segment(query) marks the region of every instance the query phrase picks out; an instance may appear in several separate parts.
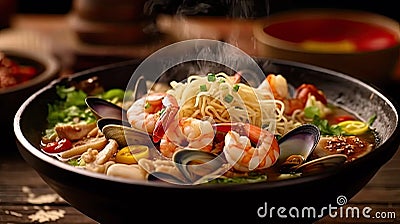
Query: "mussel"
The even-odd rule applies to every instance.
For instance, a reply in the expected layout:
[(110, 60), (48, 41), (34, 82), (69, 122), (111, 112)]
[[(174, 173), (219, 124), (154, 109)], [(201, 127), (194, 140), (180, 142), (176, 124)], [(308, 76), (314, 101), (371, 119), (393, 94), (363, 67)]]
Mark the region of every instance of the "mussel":
[[(193, 185), (198, 184), (205, 183), (211, 180), (219, 177), (229, 170), (230, 166), (222, 155), (218, 155), (204, 151), (192, 149), (181, 149), (174, 153), (172, 160), (163, 160), (165, 161), (155, 160), (151, 161), (147, 160), (140, 160), (140, 164), (149, 172), (148, 180), (157, 181), (162, 181), (175, 184)], [(159, 168), (159, 164), (162, 164)]]
[(128, 122), (121, 120), (113, 118), (101, 118), (97, 120), (97, 128), (98, 126), (99, 130), (102, 130), (104, 126), (112, 124), (114, 125), (118, 125), (122, 126), (131, 127), (131, 126)]
[[(85, 100), (85, 102), (88, 107), (94, 114), (98, 119), (106, 118), (113, 119), (113, 124), (119, 121), (123, 122), (127, 122), (127, 110), (113, 103), (101, 98), (94, 96), (88, 96)], [(136, 100), (146, 95), (148, 91), (146, 81), (144, 77), (140, 76), (136, 81), (133, 91), (133, 100)], [(111, 120), (107, 120), (107, 122), (111, 122)], [(106, 123), (105, 120), (101, 122)]]
[(286, 172), (290, 170), (292, 166), (300, 165), (308, 159), (318, 144), (320, 137), (320, 131), (316, 125), (310, 124), (304, 124), (290, 131), (280, 138), (278, 142), (280, 150), (280, 154), (277, 162), (275, 166), (278, 166), (281, 172)]
[(128, 145), (147, 145), (151, 144), (152, 146), (152, 142), (150, 137), (148, 133), (129, 127), (123, 125), (113, 124), (109, 124), (104, 126), (101, 130), (107, 139), (113, 139), (117, 141), (117, 142), (120, 147), (124, 147)]
[(218, 155), (208, 152), (199, 150), (191, 149), (185, 149), (177, 151), (174, 155), (172, 159), (177, 167), (181, 172), (186, 179), (186, 181), (193, 184), (197, 184), (207, 182), (220, 176), (226, 172), (230, 167), (225, 159), (224, 160), (223, 154)]
[[(149, 133), (137, 129), (131, 126), (127, 118), (127, 110), (119, 106), (104, 99), (94, 96), (90, 96), (85, 99), (86, 104), (89, 108), (95, 115), (98, 119), (97, 126), (101, 132), (105, 135), (106, 138), (110, 138), (115, 139), (118, 143), (121, 148), (130, 144), (140, 144), (147, 145), (152, 143)], [(133, 95), (135, 99), (142, 97), (147, 93), (146, 81), (142, 75), (137, 80), (135, 84), (134, 91)]]
[(126, 121), (127, 117), (126, 118), (127, 111), (123, 108), (119, 106), (104, 99), (98, 97), (92, 96), (90, 96), (85, 99), (85, 101), (90, 110), (94, 113), (97, 118), (112, 118), (114, 119)]
[(321, 139), (320, 131), (318, 127), (312, 124), (304, 124), (294, 129), (287, 133), (280, 139), (278, 141), (281, 151), (276, 165), (281, 173), (303, 173), (307, 174), (335, 169), (343, 164), (347, 161), (347, 156), (342, 154), (324, 155), (318, 158), (312, 159), (312, 156)]

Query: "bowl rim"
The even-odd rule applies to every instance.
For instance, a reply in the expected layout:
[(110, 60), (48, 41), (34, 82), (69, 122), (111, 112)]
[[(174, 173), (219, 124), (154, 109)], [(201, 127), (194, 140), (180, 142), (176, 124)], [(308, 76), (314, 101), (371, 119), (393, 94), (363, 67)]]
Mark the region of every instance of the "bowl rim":
[[(290, 51), (307, 53), (312, 54), (350, 55), (365, 54), (377, 52), (400, 49), (400, 27), (398, 22), (391, 18), (380, 14), (361, 10), (349, 9), (319, 8), (306, 8), (304, 9), (294, 9), (275, 13), (265, 17), (257, 19), (254, 21), (252, 29), (256, 41), (262, 44), (271, 46), (276, 48)], [(298, 19), (303, 18), (303, 19), (326, 18), (337, 18), (376, 25), (380, 27), (384, 27), (396, 36), (397, 42), (396, 44), (390, 47), (376, 50), (352, 51), (324, 51), (307, 49), (302, 47), (297, 43), (280, 39), (268, 34), (264, 32), (264, 28), (269, 25), (280, 22), (293, 20), (293, 18)]]
[[(25, 138), (20, 126), (20, 122), (21, 116), (27, 106), (40, 95), (44, 92), (55, 87), (58, 84), (66, 80), (70, 80), (98, 71), (106, 70), (126, 65), (130, 65), (139, 61), (137, 60), (132, 60), (96, 67), (79, 72), (67, 77), (61, 77), (53, 81), (30, 96), (20, 107), (16, 113), (14, 118), (13, 125), (14, 133), (18, 142), (23, 148), (18, 147), (19, 151), (23, 150), (49, 165), (54, 166), (71, 173), (107, 182), (115, 182), (119, 184), (134, 185), (161, 188), (173, 188), (178, 189), (182, 188), (197, 189), (213, 189), (234, 191), (237, 190), (243, 190), (244, 185), (246, 190), (267, 189), (272, 189), (278, 187), (290, 186), (305, 183), (309, 183), (333, 176), (349, 168), (357, 166), (367, 160), (374, 160), (374, 156), (382, 150), (389, 150), (388, 148), (392, 142), (400, 143), (399, 105), (388, 95), (372, 84), (368, 84), (360, 80), (342, 73), (317, 66), (304, 63), (279, 59), (267, 59), (271, 63), (282, 64), (304, 69), (311, 69), (318, 72), (327, 73), (358, 84), (370, 90), (384, 100), (389, 106), (395, 110), (397, 119), (397, 123), (393, 134), (377, 148), (357, 160), (344, 164), (344, 166), (336, 170), (298, 178), (291, 178), (284, 180), (268, 182), (267, 186), (264, 182), (260, 182), (249, 184), (212, 184), (188, 185), (178, 185), (160, 182), (154, 182), (139, 180), (134, 180), (126, 178), (110, 176), (74, 167), (68, 164), (46, 154), (34, 146)], [(393, 153), (399, 149), (398, 146)]]
[(34, 77), (26, 82), (20, 83), (14, 86), (4, 88), (0, 88), (0, 94), (6, 94), (24, 90), (28, 88), (33, 87), (42, 83), (45, 83), (57, 76), (60, 71), (61, 67), (60, 63), (55, 56), (49, 53), (42, 52), (38, 51), (39, 52), (34, 52), (26, 50), (18, 49), (4, 48), (0, 50), (2, 52), (7, 56), (22, 58), (32, 60), (44, 66), (43, 72), (39, 73)]

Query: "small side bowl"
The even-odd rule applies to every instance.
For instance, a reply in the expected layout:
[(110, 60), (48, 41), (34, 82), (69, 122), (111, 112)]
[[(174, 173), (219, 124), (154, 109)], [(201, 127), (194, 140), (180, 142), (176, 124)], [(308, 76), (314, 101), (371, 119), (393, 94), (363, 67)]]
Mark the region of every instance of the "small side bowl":
[(52, 55), (43, 53), (12, 49), (4, 49), (0, 51), (4, 53), (6, 57), (21, 65), (33, 66), (37, 69), (38, 73), (36, 76), (26, 82), (20, 83), (14, 86), (4, 88), (0, 88), (0, 105), (4, 106), (0, 120), (0, 125), (5, 128), (2, 129), (1, 134), (3, 139), (14, 142), (14, 139), (10, 130), (12, 130), (12, 121), (17, 110), (24, 101), (35, 92), (46, 85), (51, 81), (57, 77), (60, 71), (60, 62)]
[(256, 45), (258, 53), (261, 57), (276, 58), (300, 62), (315, 65), (351, 75), (364, 81), (380, 85), (384, 84), (391, 79), (397, 64), (400, 53), (400, 27), (398, 22), (382, 15), (363, 11), (338, 9), (304, 9), (300, 10), (292, 10), (273, 14), (267, 17), (258, 19), (254, 24), (253, 33), (256, 40)]

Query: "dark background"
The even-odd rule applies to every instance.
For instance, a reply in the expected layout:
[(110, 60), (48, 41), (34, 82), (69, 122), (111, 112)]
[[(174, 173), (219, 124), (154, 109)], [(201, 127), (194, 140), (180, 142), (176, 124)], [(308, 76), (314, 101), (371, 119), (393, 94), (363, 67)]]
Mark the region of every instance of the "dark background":
[[(158, 13), (162, 12), (171, 14), (175, 13), (182, 12), (182, 8), (199, 9), (199, 6), (206, 4), (213, 6), (205, 11), (194, 13), (193, 14), (223, 15), (242, 16), (243, 6), (247, 5), (253, 14), (246, 16), (253, 17), (262, 16), (285, 10), (300, 8), (340, 8), (361, 10), (373, 12), (387, 16), (400, 22), (400, 11), (395, 0), (313, 0), (227, 0), (148, 0), (149, 4), (154, 8), (153, 12)], [(37, 1), (27, 0), (17, 0), (17, 11), (21, 13), (63, 14), (68, 13), (72, 7), (73, 0), (41, 0)], [(185, 10), (186, 13), (191, 10)]]

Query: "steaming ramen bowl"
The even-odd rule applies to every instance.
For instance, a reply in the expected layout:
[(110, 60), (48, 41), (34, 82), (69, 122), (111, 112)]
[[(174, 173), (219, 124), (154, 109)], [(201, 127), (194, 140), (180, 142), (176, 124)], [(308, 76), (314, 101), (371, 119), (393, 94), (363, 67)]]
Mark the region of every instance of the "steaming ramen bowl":
[[(361, 119), (367, 120), (373, 111), (377, 115), (374, 123), (380, 140), (376, 148), (366, 155), (335, 170), (307, 176), (270, 182), (261, 182), (238, 184), (217, 184), (183, 185), (154, 181), (133, 180), (115, 177), (77, 168), (48, 155), (41, 151), (40, 144), (43, 132), (46, 127), (47, 105), (57, 99), (56, 86), (77, 83), (96, 77), (99, 84), (105, 89), (120, 88), (125, 89), (134, 71), (141, 65), (141, 61), (134, 60), (93, 68), (53, 82), (32, 95), (19, 109), (14, 120), (14, 131), (17, 138), (19, 151), (28, 164), (33, 167), (50, 187), (69, 203), (82, 213), (101, 223), (120, 223), (133, 222), (138, 219), (145, 220), (184, 223), (191, 221), (233, 222), (240, 218), (250, 223), (274, 223), (296, 221), (312, 222), (322, 217), (328, 211), (323, 207), (339, 205), (338, 199), (350, 200), (396, 152), (400, 143), (399, 108), (390, 98), (371, 86), (347, 75), (315, 66), (289, 61), (274, 59), (258, 58), (254, 60), (266, 74), (273, 73), (284, 75), (288, 82), (295, 86), (306, 82), (314, 84), (324, 91), (329, 100), (358, 114)], [(167, 71), (166, 81), (186, 79), (185, 75), (195, 67), (201, 65), (211, 72), (221, 71), (225, 67), (207, 66), (213, 63), (193, 61), (195, 63), (186, 62)], [(284, 207), (288, 209), (294, 207), (301, 209), (306, 206), (315, 208), (318, 216), (300, 217), (296, 220), (289, 218), (281, 219), (271, 208)]]
[(390, 18), (381, 15), (363, 11), (336, 9), (305, 9), (301, 10), (294, 10), (273, 14), (265, 18), (260, 19), (254, 23), (253, 32), (255, 37), (258, 54), (265, 57), (285, 59), (315, 65), (348, 74), (367, 82), (378, 84), (384, 84), (393, 74), (400, 54), (400, 28), (398, 22)]

